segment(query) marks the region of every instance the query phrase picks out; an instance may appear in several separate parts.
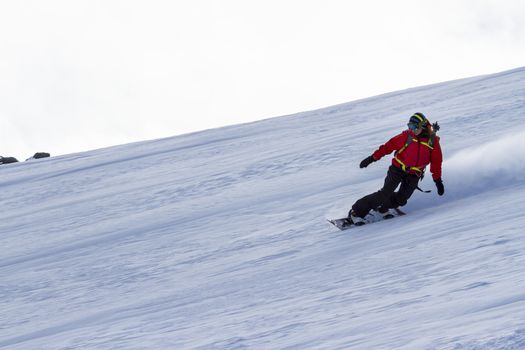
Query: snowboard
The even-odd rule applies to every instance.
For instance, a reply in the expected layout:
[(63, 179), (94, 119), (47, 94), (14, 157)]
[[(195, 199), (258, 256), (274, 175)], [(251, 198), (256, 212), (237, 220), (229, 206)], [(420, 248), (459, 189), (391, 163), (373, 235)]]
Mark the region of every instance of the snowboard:
[(356, 225), (348, 218), (332, 219), (327, 219), (328, 222), (342, 231), (349, 229), (353, 227), (363, 226), (364, 225), (369, 224), (380, 221), (387, 220), (400, 216), (406, 215), (407, 214), (398, 208), (394, 208), (392, 215), (385, 217), (378, 212), (373, 210), (364, 218), (365, 222), (364, 224)]

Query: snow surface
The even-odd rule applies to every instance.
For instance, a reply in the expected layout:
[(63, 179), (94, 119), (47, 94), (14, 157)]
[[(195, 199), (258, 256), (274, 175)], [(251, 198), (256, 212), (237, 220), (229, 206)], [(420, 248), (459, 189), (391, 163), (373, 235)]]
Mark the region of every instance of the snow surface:
[[(400, 91), (310, 112), (175, 137), (2, 166), (0, 170), (0, 349), (409, 349), (525, 349), (525, 203), (525, 67), (507, 72)], [(344, 215), (357, 198), (381, 187), (390, 157), (359, 170), (359, 161), (405, 127), (408, 117), (417, 110), (426, 113), (432, 121), (438, 120), (445, 159), (443, 173), (446, 195), (438, 198), (429, 174), (421, 185), (432, 194), (415, 193), (406, 208), (407, 216), (342, 232), (335, 230), (324, 219)]]

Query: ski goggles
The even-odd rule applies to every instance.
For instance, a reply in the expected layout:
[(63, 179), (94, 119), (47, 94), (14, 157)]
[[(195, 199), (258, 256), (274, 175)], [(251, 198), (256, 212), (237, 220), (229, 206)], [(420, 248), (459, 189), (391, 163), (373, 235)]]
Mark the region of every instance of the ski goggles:
[(427, 121), (422, 121), (424, 122), (414, 123), (408, 123), (407, 125), (410, 130), (414, 131), (420, 128), (422, 128), (426, 126), (427, 125)]
[(420, 124), (408, 123), (407, 125), (410, 130), (414, 131), (418, 129), (419, 125)]

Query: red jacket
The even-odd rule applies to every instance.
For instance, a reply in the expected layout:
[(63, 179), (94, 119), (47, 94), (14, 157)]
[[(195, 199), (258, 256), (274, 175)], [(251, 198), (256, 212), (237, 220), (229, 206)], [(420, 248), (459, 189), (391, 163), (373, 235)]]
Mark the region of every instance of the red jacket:
[[(384, 144), (379, 147), (372, 155), (375, 160), (381, 159), (382, 157), (395, 151), (397, 152), (392, 160), (392, 164), (399, 168), (403, 168), (403, 164), (408, 172), (419, 176), (428, 164), (430, 164), (430, 170), (434, 180), (441, 178), (442, 168), (442, 153), (438, 136), (435, 136), (432, 150), (428, 144), (429, 138), (418, 138), (412, 131), (407, 129), (398, 135), (392, 138)], [(403, 150), (399, 152), (405, 145), (409, 136), (412, 137), (412, 142)]]

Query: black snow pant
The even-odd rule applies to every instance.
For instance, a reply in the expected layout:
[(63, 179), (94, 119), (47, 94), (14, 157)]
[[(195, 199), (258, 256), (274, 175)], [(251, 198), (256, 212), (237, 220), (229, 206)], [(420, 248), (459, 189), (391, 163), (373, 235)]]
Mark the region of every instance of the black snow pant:
[[(353, 204), (352, 209), (355, 215), (360, 217), (364, 217), (373, 209), (377, 209), (385, 213), (388, 209), (406, 205), (407, 201), (411, 196), (418, 185), (419, 178), (417, 175), (409, 174), (398, 168), (392, 165), (388, 169), (383, 188), (376, 192), (368, 195), (358, 200)], [(396, 188), (401, 184), (399, 191), (395, 192)]]

